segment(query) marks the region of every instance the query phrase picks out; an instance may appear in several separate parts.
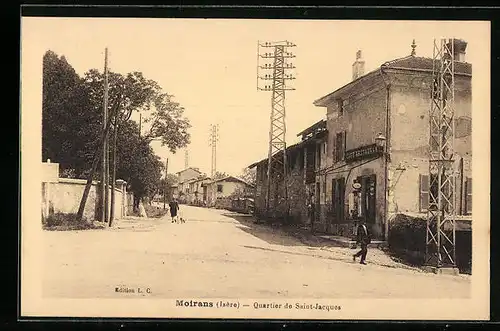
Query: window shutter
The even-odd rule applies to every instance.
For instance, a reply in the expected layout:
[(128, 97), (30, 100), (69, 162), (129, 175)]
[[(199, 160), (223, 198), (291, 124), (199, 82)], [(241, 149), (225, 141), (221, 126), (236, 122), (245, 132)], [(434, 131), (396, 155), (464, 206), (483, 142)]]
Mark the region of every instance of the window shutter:
[(420, 212), (422, 212), (427, 211), (429, 203), (429, 184), (428, 175), (420, 175), (419, 180), (419, 208)]
[(344, 130), (342, 139), (343, 144), (342, 149), (342, 160), (346, 159), (345, 158), (346, 148), (346, 130), (345, 132)]
[(466, 194), (465, 199), (465, 207), (466, 214), (471, 214), (472, 212), (472, 178), (466, 178), (466, 186), (465, 190)]
[(324, 198), (326, 204), (327, 196), (327, 188), (326, 177), (323, 183), (323, 186)]

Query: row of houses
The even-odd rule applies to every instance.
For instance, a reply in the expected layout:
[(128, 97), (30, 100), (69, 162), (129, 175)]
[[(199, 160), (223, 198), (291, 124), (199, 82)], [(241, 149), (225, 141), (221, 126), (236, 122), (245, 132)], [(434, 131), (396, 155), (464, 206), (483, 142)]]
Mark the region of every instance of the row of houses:
[[(313, 102), (315, 106), (325, 109), (326, 117), (299, 133), (300, 142), (286, 148), (288, 168), (286, 181), (278, 181), (267, 184), (268, 159), (264, 159), (248, 166), (257, 170), (255, 196), (255, 212), (258, 217), (270, 218), (286, 212), (287, 219), (314, 227), (315, 231), (341, 236), (351, 236), (356, 219), (363, 218), (370, 227), (375, 238), (386, 241), (390, 222), (398, 213), (425, 218), (429, 201), (429, 192), (438, 188), (429, 186), (428, 175), (429, 113), (433, 65), (433, 58), (417, 57), (413, 43), (410, 55), (384, 63), (374, 70), (365, 74), (361, 51), (357, 52), (355, 61), (352, 66), (352, 81)], [(471, 222), (472, 212), (471, 79), (473, 66), (465, 61), (466, 42), (455, 39), (455, 156), (457, 209), (460, 219)], [(286, 182), (288, 202), (283, 203), (272, 197)], [(314, 206), (315, 214), (312, 218), (307, 207), (310, 202)], [(270, 190), (269, 206), (265, 205), (268, 186)], [(283, 158), (279, 153), (273, 157)]]
[(173, 194), (181, 203), (204, 206), (215, 206), (218, 200), (231, 197), (249, 197), (253, 196), (254, 186), (237, 177), (231, 176), (227, 176), (213, 179), (204, 174), (197, 168), (190, 167), (177, 173), (178, 179), (178, 184), (174, 186)]

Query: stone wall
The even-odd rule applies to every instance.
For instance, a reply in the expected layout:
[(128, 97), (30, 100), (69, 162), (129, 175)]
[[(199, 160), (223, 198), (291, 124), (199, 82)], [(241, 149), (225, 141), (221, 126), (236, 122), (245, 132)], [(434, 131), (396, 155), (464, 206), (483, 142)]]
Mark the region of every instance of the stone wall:
[[(58, 173), (59, 165), (56, 163), (42, 163), (43, 172), (42, 181), (42, 215), (44, 218), (55, 213), (77, 213), (87, 181), (82, 179), (59, 178)], [(127, 215), (127, 205), (132, 199), (126, 191), (124, 181), (118, 180), (115, 189), (115, 200), (114, 211), (115, 219), (120, 219)], [(85, 207), (83, 216), (88, 220), (94, 220), (98, 209), (98, 186), (96, 182), (93, 182), (89, 192)], [(109, 208), (111, 208), (111, 188), (109, 188), (110, 199), (109, 204)]]

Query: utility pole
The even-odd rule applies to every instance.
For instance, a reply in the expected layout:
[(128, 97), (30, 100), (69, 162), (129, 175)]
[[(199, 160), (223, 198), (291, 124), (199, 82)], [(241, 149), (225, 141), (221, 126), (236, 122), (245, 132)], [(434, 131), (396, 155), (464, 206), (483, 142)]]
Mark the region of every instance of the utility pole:
[[(287, 50), (291, 47), (297, 46), (289, 41), (279, 41), (277, 42), (258, 42), (257, 59), (257, 90), (272, 92), (270, 122), (268, 160), (266, 200), (266, 213), (269, 215), (271, 208), (275, 209), (284, 209), (284, 216), (286, 217), (288, 213), (287, 200), (287, 187), (286, 183), (287, 173), (286, 143), (285, 98), (285, 91), (295, 89), (286, 85), (286, 81), (296, 79), (288, 72), (296, 67), (291, 63), (288, 63), (287, 60), (296, 56)], [(269, 82), (270, 85), (259, 86), (259, 79)], [(276, 191), (271, 194), (272, 183), (275, 183)], [(264, 63), (260, 64), (260, 59), (264, 59)], [(274, 199), (274, 203), (270, 202)]]
[[(98, 220), (103, 222), (107, 222), (107, 203), (106, 199), (107, 193), (107, 160), (108, 156), (107, 143), (108, 138), (107, 135), (104, 135), (103, 149), (102, 153), (103, 153), (101, 160), (101, 166), (100, 205), (100, 216)], [(108, 55), (108, 50), (106, 47), (105, 50), (104, 79), (104, 89), (103, 112), (103, 119), (102, 123), (103, 127), (103, 133), (106, 129), (106, 127), (108, 120), (108, 79), (107, 75)]]
[(142, 133), (142, 115), (140, 112), (139, 117), (139, 137), (141, 137)]
[[(110, 157), (109, 152), (110, 154), (109, 145), (109, 135), (105, 141), (105, 188), (106, 186), (105, 193), (105, 201), (104, 218), (104, 222), (107, 223), (109, 222), (109, 211), (110, 207), (109, 203), (110, 197), (110, 177), (110, 168), (109, 161)], [(108, 52), (106, 48), (105, 76), (105, 98), (104, 96), (105, 104), (105, 108), (106, 118), (109, 118), (108, 105), (109, 93), (108, 70), (109, 70), (108, 65)]]
[(219, 140), (219, 125), (217, 124), (212, 124), (211, 126), (210, 133), (209, 144), (212, 148), (211, 172), (211, 176), (213, 180), (216, 173), (216, 161), (217, 147), (217, 143)]
[(163, 209), (166, 209), (166, 197), (168, 184), (167, 179), (168, 181), (168, 159), (167, 157), (165, 168), (165, 178), (164, 195), (164, 204)]
[(454, 139), (455, 135), (454, 118), (455, 62), (454, 55), (455, 39), (442, 39), (438, 41), (434, 40), (431, 104), (429, 114), (430, 135), (429, 146), (429, 170), (428, 183), (429, 199), (427, 215), (426, 238), (426, 265), (433, 268), (456, 268), (455, 251), (455, 216), (456, 218), (454, 155)]
[(109, 220), (109, 226), (111, 227), (114, 220), (115, 214), (115, 191), (116, 173), (117, 155), (116, 151), (117, 147), (117, 136), (119, 125), (119, 110), (114, 114), (114, 118), (113, 133), (114, 133), (113, 140), (112, 157), (113, 165), (112, 163), (111, 196), (111, 208)]
[[(111, 121), (112, 120), (108, 119), (104, 130), (100, 138), (98, 148), (94, 156), (94, 158), (90, 173), (89, 173), (82, 197), (80, 203), (77, 215), (78, 220), (82, 220), (87, 199), (91, 188), (94, 175), (98, 169), (98, 165), (103, 155), (104, 147), (104, 143), (108, 136), (111, 125)], [(118, 110), (122, 101), (122, 97), (120, 97), (118, 101), (116, 106), (112, 110), (112, 114), (115, 114)], [(128, 118), (129, 118), (131, 113), (129, 111)]]

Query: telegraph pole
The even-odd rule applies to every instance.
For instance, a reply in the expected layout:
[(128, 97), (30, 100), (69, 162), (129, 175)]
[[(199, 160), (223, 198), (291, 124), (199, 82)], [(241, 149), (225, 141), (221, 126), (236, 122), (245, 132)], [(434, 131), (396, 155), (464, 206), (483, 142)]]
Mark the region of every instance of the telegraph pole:
[[(107, 194), (107, 163), (108, 153), (107, 144), (108, 138), (105, 134), (103, 145), (103, 153), (101, 161), (101, 166), (100, 205), (100, 214), (99, 221), (107, 222), (107, 202), (106, 198)], [(108, 71), (108, 50), (109, 49), (105, 48), (104, 80), (104, 89), (103, 112), (103, 119), (102, 123), (104, 132), (106, 129), (106, 125), (108, 121)]]
[(117, 155), (116, 151), (117, 145), (118, 118), (116, 117), (119, 117), (115, 115), (115, 121), (113, 133), (113, 137), (112, 160), (113, 161), (112, 165), (111, 174), (112, 172), (111, 179), (111, 207), (109, 221), (109, 226), (111, 227), (114, 220), (115, 214), (115, 193), (116, 171), (116, 165), (117, 161), (116, 159)]
[(216, 163), (217, 147), (217, 143), (219, 140), (219, 125), (217, 124), (213, 124), (211, 125), (210, 136), (209, 144), (212, 148), (212, 152), (211, 169), (211, 176), (213, 179), (216, 173)]
[(435, 268), (456, 268), (455, 251), (455, 224), (456, 210), (455, 193), (454, 148), (455, 129), (454, 122), (454, 101), (455, 79), (454, 39), (442, 39), (438, 41), (434, 40), (431, 104), (429, 114), (430, 129), (429, 152), (429, 170), (428, 183), (429, 199), (427, 216), (426, 239), (426, 265)]
[[(257, 61), (257, 90), (272, 92), (270, 122), (268, 160), (266, 201), (266, 212), (269, 214), (271, 207), (275, 208), (283, 204), (285, 205), (285, 218), (288, 212), (287, 203), (287, 191), (286, 182), (287, 170), (286, 147), (285, 96), (285, 91), (295, 89), (286, 85), (286, 81), (296, 79), (288, 72), (296, 67), (291, 63), (286, 61), (296, 56), (287, 50), (288, 48), (297, 46), (289, 41), (279, 41), (277, 42), (258, 42)], [(259, 86), (259, 79), (269, 82), (270, 85)], [(276, 192), (271, 193), (272, 183), (276, 183)], [(260, 64), (260, 59), (264, 60), (264, 63)], [(271, 204), (271, 200), (274, 200), (274, 204)], [(282, 186), (281, 190), (278, 188)]]

